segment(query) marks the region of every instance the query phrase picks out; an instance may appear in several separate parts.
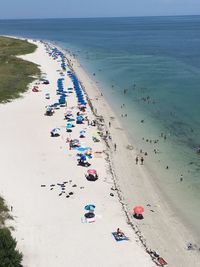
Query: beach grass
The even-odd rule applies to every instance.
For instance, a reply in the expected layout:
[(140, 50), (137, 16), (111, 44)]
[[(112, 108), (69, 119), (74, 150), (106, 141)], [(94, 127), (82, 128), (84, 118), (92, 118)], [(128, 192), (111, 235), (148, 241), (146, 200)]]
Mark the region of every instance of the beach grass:
[(37, 46), (33, 44), (29, 43), (25, 40), (21, 40), (7, 37), (0, 37), (0, 102), (8, 102), (15, 98), (19, 97), (21, 93), (26, 91), (29, 83), (31, 82), (36, 78), (40, 77), (40, 71), (37, 65), (31, 62), (29, 62), (15, 56), (23, 55), (34, 52), (36, 50)]

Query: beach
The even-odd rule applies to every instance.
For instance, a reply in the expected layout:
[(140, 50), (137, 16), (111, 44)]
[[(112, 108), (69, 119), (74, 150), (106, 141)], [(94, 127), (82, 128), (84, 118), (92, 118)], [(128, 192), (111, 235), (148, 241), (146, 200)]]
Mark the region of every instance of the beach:
[[(126, 143), (120, 143), (114, 133), (115, 120), (111, 122), (111, 126), (108, 130), (117, 145), (115, 154), (110, 140), (110, 150), (100, 137), (100, 142), (94, 143), (92, 137), (97, 130), (97, 126), (77, 125), (70, 134), (66, 133), (66, 122), (64, 118), (66, 107), (56, 109), (53, 116), (45, 116), (46, 106), (59, 100), (56, 94), (57, 80), (62, 77), (65, 89), (73, 86), (71, 79), (65, 74), (61, 77), (60, 59), (54, 59), (46, 53), (44, 44), (37, 41), (38, 48), (36, 52), (22, 57), (25, 59), (40, 65), (44, 78), (48, 79), (50, 84), (37, 83), (39, 92), (33, 92), (32, 89), (36, 84), (31, 84), (29, 90), (20, 98), (0, 107), (0, 116), (4, 126), (1, 135), (1, 186), (0, 193), (7, 202), (8, 207), (12, 207), (12, 215), (15, 219), (10, 223), (15, 229), (12, 234), (17, 240), (19, 250), (24, 254), (23, 267), (39, 266), (102, 266), (154, 266), (154, 264), (142, 245), (134, 231), (123, 209), (124, 205), (119, 201), (120, 190), (116, 184), (120, 179), (111, 167), (120, 155), (121, 149)], [(98, 174), (98, 180), (94, 182), (88, 181), (85, 176), (88, 169), (77, 165), (77, 151), (69, 150), (69, 143), (65, 142), (67, 138), (79, 138), (79, 133), (83, 128), (86, 132), (86, 137), (80, 140), (83, 146), (92, 147), (93, 157), (90, 161), (92, 169), (96, 169)], [(100, 105), (109, 118), (113, 116), (111, 111), (98, 91), (89, 90), (86, 83), (92, 83), (87, 76), (81, 80), (99, 116), (101, 114)], [(85, 218), (85, 207), (89, 204), (95, 204), (95, 220), (89, 223)], [(76, 98), (74, 93), (67, 98), (67, 109), (71, 109), (75, 117), (78, 111)], [(117, 228), (121, 228), (129, 240), (117, 242), (112, 236), (112, 232), (116, 232)], [(50, 133), (55, 126), (60, 128), (60, 136), (53, 138)], [(88, 106), (87, 115), (90, 121), (96, 119)], [(65, 190), (63, 194), (61, 186), (65, 183)], [(76, 66), (74, 66), (77, 76), (81, 75), (81, 71), (76, 72)], [(45, 98), (46, 93), (50, 93), (50, 99)], [(144, 204), (135, 202), (131, 208), (137, 204)], [(120, 159), (120, 162), (125, 164), (124, 160)], [(105, 115), (105, 122), (107, 126), (107, 119)], [(105, 126), (103, 121), (103, 131)], [(112, 163), (111, 156), (114, 160)]]
[[(36, 52), (22, 57), (39, 65), (45, 78), (49, 80), (50, 85), (38, 84), (39, 92), (32, 92), (33, 83), (27, 92), (21, 98), (0, 107), (0, 115), (5, 129), (1, 132), (1, 151), (2, 173), (0, 181), (2, 185), (0, 193), (6, 200), (9, 207), (13, 207), (12, 213), (14, 220), (11, 224), (15, 229), (13, 233), (17, 240), (19, 249), (24, 253), (24, 259), (23, 266), (64, 266), (68, 265), (83, 266), (155, 266), (146, 250), (154, 250), (168, 262), (168, 266), (199, 266), (199, 253), (197, 249), (187, 250), (187, 243), (198, 244), (198, 238), (193, 238), (191, 233), (177, 215), (175, 210), (171, 209), (170, 202), (153, 178), (153, 174), (146, 168), (145, 164), (148, 159), (144, 157), (144, 165), (134, 163), (137, 153), (134, 144), (130, 144), (126, 134), (119, 121), (94, 81), (92, 81), (76, 59), (69, 52), (63, 51), (87, 95), (91, 108), (87, 107), (87, 115), (90, 121), (97, 120), (97, 126), (88, 126), (86, 122), (83, 126), (76, 125), (71, 134), (66, 133), (64, 115), (66, 109), (71, 109), (74, 115), (78, 112), (76, 94), (71, 94), (67, 99), (67, 106), (59, 109), (50, 117), (44, 115), (47, 106), (51, 103), (57, 102), (56, 88), (58, 79), (64, 77), (64, 88), (73, 87), (72, 81), (67, 74), (61, 77), (60, 59), (53, 60), (46, 52), (44, 43), (37, 41), (38, 48)], [(97, 169), (99, 179), (94, 182), (90, 182), (84, 177), (88, 169), (77, 165), (76, 151), (70, 150), (66, 138), (79, 138), (79, 132), (83, 128), (86, 132), (86, 137), (81, 140), (82, 145), (92, 147), (93, 157), (90, 161), (92, 169)], [(95, 204), (95, 222), (86, 223), (84, 216), (84, 206), (91, 203)], [(130, 241), (116, 242), (111, 234), (119, 227), (125, 233)], [(142, 205), (145, 209), (143, 221), (133, 218), (133, 207), (137, 205)], [(99, 143), (94, 143), (91, 136), (99, 129), (104, 134)], [(49, 131), (58, 126), (61, 132), (60, 137), (52, 138)], [(61, 194), (60, 184), (66, 182), (65, 193)], [(50, 93), (50, 99), (45, 98), (46, 93)], [(74, 193), (66, 198), (70, 192)]]
[[(98, 88), (96, 83), (87, 78), (88, 75), (74, 57), (68, 53), (67, 56), (71, 61), (80, 81), (84, 81), (84, 85), (87, 89), (88, 94), (90, 97), (93, 105), (96, 109), (98, 115), (102, 115), (113, 139), (109, 142), (111, 163), (116, 181), (120, 189), (119, 193), (124, 210), (127, 212), (129, 220), (133, 221), (134, 226), (141, 240), (145, 247), (155, 250), (167, 260), (169, 266), (198, 266), (200, 261), (198, 250), (192, 251), (187, 251), (187, 245), (190, 243), (197, 245), (199, 248), (199, 238), (192, 233), (192, 229), (188, 228), (182, 218), (178, 217), (178, 211), (173, 209), (169, 198), (167, 197), (149, 169), (139, 163), (137, 166), (135, 163), (135, 159), (139, 152), (133, 148), (138, 145), (130, 144), (126, 134), (126, 130), (120, 125), (119, 121), (102, 95)], [(143, 221), (136, 220), (132, 220), (132, 208), (135, 204), (142, 204), (145, 208), (145, 217)], [(117, 152), (114, 152), (114, 144), (117, 144)], [(145, 158), (144, 153), (139, 156), (143, 156), (147, 162), (149, 157)], [(111, 121), (111, 127), (108, 126)]]

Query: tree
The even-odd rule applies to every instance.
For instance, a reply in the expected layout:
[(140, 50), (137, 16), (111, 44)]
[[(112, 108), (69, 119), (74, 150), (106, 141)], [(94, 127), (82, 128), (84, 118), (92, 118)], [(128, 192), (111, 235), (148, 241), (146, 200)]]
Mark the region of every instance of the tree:
[(0, 267), (21, 267), (22, 255), (16, 248), (17, 243), (15, 239), (11, 236), (11, 234), (10, 230), (6, 228), (2, 228), (1, 230), (0, 228)]

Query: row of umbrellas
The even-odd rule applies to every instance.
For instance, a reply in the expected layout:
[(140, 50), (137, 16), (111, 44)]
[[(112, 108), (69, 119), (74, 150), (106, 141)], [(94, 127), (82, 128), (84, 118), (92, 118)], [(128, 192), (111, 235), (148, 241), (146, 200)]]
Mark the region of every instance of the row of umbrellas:
[[(135, 206), (133, 210), (134, 214), (142, 214), (144, 212), (144, 208), (141, 206)], [(96, 206), (93, 204), (87, 204), (84, 208), (86, 209), (84, 210), (90, 211), (94, 211), (94, 210)], [(88, 173), (96, 174), (96, 170), (91, 170), (93, 169), (89, 170), (88, 169)]]
[(61, 68), (64, 70), (66, 70), (65, 56), (64, 56), (63, 52), (62, 52), (58, 49), (55, 47), (53, 49), (52, 47), (52, 52), (49, 54), (55, 59), (59, 58), (57, 57), (60, 56), (61, 60)]
[[(75, 74), (76, 73), (70, 72), (72, 71), (67, 71), (68, 76), (71, 78), (76, 94), (79, 106), (85, 107), (87, 103), (84, 98), (84, 95), (77, 78)], [(64, 89), (63, 82), (64, 78), (59, 78), (57, 82), (57, 86), (58, 86), (57, 92), (60, 96), (59, 100), (59, 104), (65, 103), (66, 93), (67, 93)], [(65, 58), (63, 53), (56, 48), (52, 48), (52, 56), (55, 57), (61, 56), (61, 69), (66, 70)], [(91, 148), (78, 147), (78, 149), (77, 150), (81, 152), (86, 152), (85, 153), (81, 155), (81, 159), (84, 160), (86, 159), (87, 152), (91, 153)], [(144, 207), (143, 207), (139, 205), (133, 208), (133, 213), (136, 215), (142, 215), (144, 212)], [(93, 204), (88, 204), (84, 207), (86, 211), (93, 212), (96, 206)], [(88, 175), (97, 175), (97, 173), (95, 169), (91, 169), (87, 170)], [(60, 129), (55, 127), (52, 131), (53, 134), (59, 135), (60, 133)], [(82, 116), (77, 116), (76, 121), (78, 123), (82, 123), (84, 119)], [(79, 145), (79, 139), (75, 139), (71, 141), (74, 146)], [(71, 110), (67, 110), (66, 114), (64, 115), (69, 116), (73, 115)], [(70, 123), (68, 123), (66, 127), (67, 129), (71, 129), (74, 125)], [(80, 134), (80, 135), (84, 135), (86, 131), (82, 130), (81, 129)], [(69, 87), (71, 88), (68, 88), (68, 92), (72, 92), (73, 88)]]
[(75, 74), (76, 73), (70, 72), (72, 71), (67, 71), (68, 76), (70, 77), (72, 81), (74, 86), (74, 90), (75, 90), (78, 101), (78, 105), (86, 105), (87, 103), (84, 98), (84, 95), (79, 83), (79, 82)]

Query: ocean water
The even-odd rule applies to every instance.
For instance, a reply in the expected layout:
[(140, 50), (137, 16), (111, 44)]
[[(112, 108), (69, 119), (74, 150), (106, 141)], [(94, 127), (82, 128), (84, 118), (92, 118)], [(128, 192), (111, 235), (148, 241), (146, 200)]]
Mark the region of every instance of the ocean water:
[[(97, 82), (104, 95), (120, 119), (132, 143), (136, 144), (136, 149), (149, 152), (144, 164), (155, 174), (155, 179), (170, 199), (172, 204), (190, 226), (200, 234), (200, 227), (198, 222), (200, 218), (200, 156), (196, 152), (200, 144), (200, 34), (200, 16), (175, 16), (173, 17), (154, 17), (120, 18), (76, 19), (17, 20), (0, 20), (0, 34), (13, 35), (52, 41), (73, 52), (92, 78)], [(154, 149), (160, 150), (156, 155)], [(179, 181), (183, 174), (183, 182)], [(158, 143), (153, 142), (158, 139)]]

